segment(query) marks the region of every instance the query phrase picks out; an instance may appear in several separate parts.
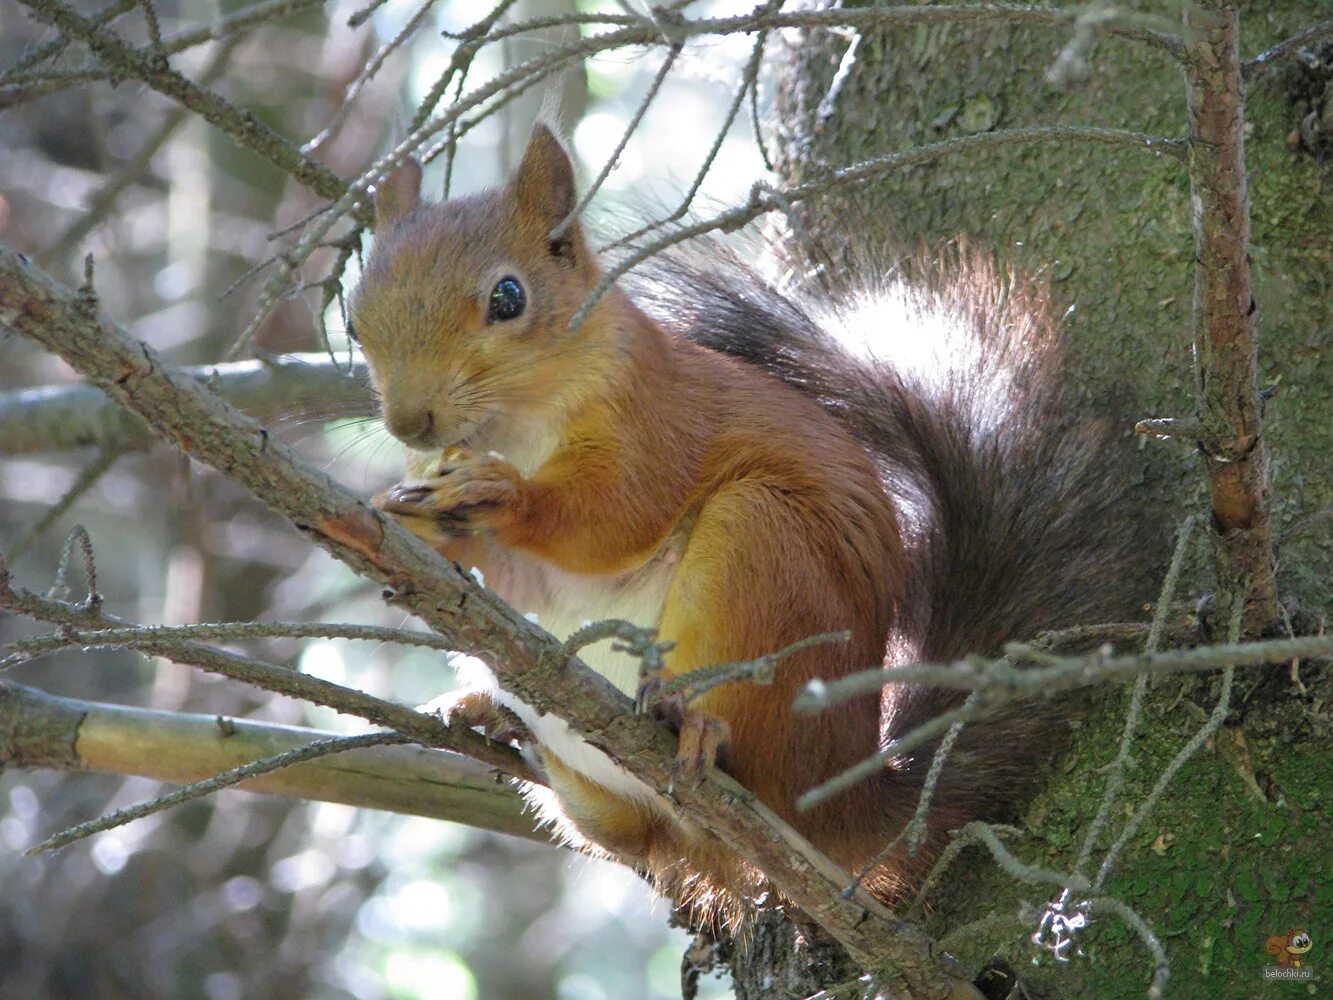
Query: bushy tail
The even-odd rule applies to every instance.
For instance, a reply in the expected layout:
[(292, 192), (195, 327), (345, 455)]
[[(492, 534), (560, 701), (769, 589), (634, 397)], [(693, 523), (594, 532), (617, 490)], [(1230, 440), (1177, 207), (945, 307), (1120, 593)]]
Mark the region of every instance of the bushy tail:
[(955, 247), (932, 265), (930, 276), (910, 283), (892, 276), (850, 279), (796, 294), (781, 292), (724, 248), (715, 245), (658, 259), (633, 292), (661, 324), (706, 347), (755, 363), (815, 398), (842, 421), (881, 462), (886, 486), (898, 500), (910, 546), (911, 598), (901, 627), (920, 658), (945, 662), (969, 653), (994, 653), (1005, 641), (1031, 638), (1045, 630), (1121, 618), (1135, 606), (1135, 527), (1126, 512), (1127, 476), (1105, 422), (1076, 421), (1066, 396), (1057, 326), (1041, 289), (999, 276), (987, 258)]
[[(995, 654), (1005, 642), (1072, 625), (1123, 620), (1141, 600), (1149, 535), (1129, 513), (1127, 475), (1106, 422), (1076, 420), (1065, 396), (1058, 330), (1040, 289), (999, 276), (986, 258), (958, 249), (931, 263), (924, 279), (823, 282), (824, 287), (797, 296), (781, 293), (727, 251), (713, 247), (660, 259), (633, 291), (638, 301), (666, 326), (704, 346), (760, 366), (811, 396), (840, 418), (880, 461), (886, 486), (897, 500), (908, 550), (907, 600), (887, 646), (886, 665), (953, 660), (970, 653)], [(879, 889), (887, 899), (918, 880), (953, 829), (974, 818), (994, 819), (1012, 811), (1039, 775), (1080, 703), (1068, 697), (1039, 709), (1013, 702), (959, 734), (933, 794), (926, 848), (913, 856), (900, 849), (880, 868)], [(936, 686), (889, 685), (882, 700), (882, 746), (958, 704), (962, 695)], [(913, 814), (937, 743), (890, 761), (892, 791), (882, 804), (887, 831), (897, 831)]]

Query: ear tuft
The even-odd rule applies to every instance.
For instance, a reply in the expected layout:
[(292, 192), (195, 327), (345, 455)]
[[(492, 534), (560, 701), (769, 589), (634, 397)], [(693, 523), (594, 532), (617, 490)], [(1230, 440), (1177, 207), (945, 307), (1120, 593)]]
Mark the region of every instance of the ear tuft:
[(519, 212), (527, 215), (548, 231), (560, 223), (575, 208), (577, 197), (574, 169), (568, 153), (562, 143), (545, 123), (538, 121), (535, 125), (519, 166), (510, 182)]
[(383, 226), (396, 222), (412, 211), (420, 201), (422, 170), (420, 163), (410, 156), (388, 172), (375, 187), (375, 217), (377, 226)]

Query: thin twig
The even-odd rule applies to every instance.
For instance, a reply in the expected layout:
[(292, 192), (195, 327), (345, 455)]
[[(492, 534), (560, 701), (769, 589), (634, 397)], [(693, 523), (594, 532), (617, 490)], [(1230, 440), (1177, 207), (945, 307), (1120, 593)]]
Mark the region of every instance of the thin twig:
[(1087, 900), (1090, 911), (1105, 910), (1119, 916), (1138, 936), (1153, 956), (1154, 964), (1153, 976), (1147, 992), (1148, 1000), (1161, 1000), (1170, 975), (1169, 961), (1164, 948), (1146, 920), (1121, 900), (1111, 897), (1097, 896)]
[[(0, 73), (0, 86), (8, 85), (22, 78), (30, 70), (49, 60), (56, 58), (69, 46), (71, 39), (67, 35), (61, 34), (50, 41), (34, 48), (3, 73)], [(98, 28), (104, 27), (126, 12), (135, 8), (140, 0), (114, 0), (90, 18), (90, 24)]]
[(310, 8), (323, 5), (329, 0), (262, 0), (236, 12), (217, 19), (210, 24), (186, 29), (163, 40), (161, 52), (165, 55), (173, 55), (208, 42), (222, 40), (252, 27), (269, 24), (291, 15), (303, 12)]
[(301, 146), (301, 153), (311, 155), (332, 136), (348, 117), (363, 89), (377, 74), (389, 56), (403, 46), (421, 26), (437, 0), (425, 0), (396, 35), (381, 46), (367, 62), (354, 80), (346, 89), (332, 116), (321, 131)]
[(1109, 657), (1100, 652), (1052, 659), (1042, 666), (1017, 669), (1004, 657), (996, 659), (970, 658), (955, 663), (896, 667), (891, 670), (871, 669), (829, 682), (811, 681), (794, 702), (798, 712), (819, 712), (841, 702), (869, 694), (889, 684), (922, 683), (953, 690), (1011, 694), (1016, 697), (1063, 692), (1097, 684), (1131, 680), (1141, 673), (1160, 675), (1209, 671), (1227, 666), (1252, 667), (1284, 662), (1293, 657), (1327, 657), (1333, 653), (1333, 636), (1308, 635), (1291, 638), (1208, 645), (1185, 649)]
[(774, 652), (748, 660), (702, 667), (670, 678), (662, 686), (662, 693), (688, 692), (687, 701), (695, 700), (707, 692), (723, 684), (744, 681), (760, 684), (771, 683), (778, 665), (783, 659), (813, 646), (850, 641), (851, 632), (843, 631), (818, 634), (800, 639)]
[(40, 20), (83, 42), (106, 65), (122, 78), (136, 79), (188, 108), (229, 136), (239, 145), (266, 159), (322, 197), (335, 200), (345, 192), (346, 184), (324, 165), (305, 157), (287, 140), (249, 112), (239, 111), (217, 94), (192, 82), (166, 64), (165, 58), (130, 45), (57, 0), (17, 0)]
[[(602, 248), (602, 252), (632, 243), (640, 237), (665, 225), (685, 217), (723, 145), (727, 134), (747, 93), (753, 93), (761, 64), (767, 33), (759, 32), (735, 95), (722, 124), (717, 131), (711, 146), (686, 193), (675, 210), (663, 219), (650, 223)], [(769, 169), (766, 152), (762, 147), (762, 141), (758, 134), (758, 119), (755, 113), (756, 138)]]
[(63, 91), (79, 84), (105, 81), (112, 78), (111, 72), (95, 67), (67, 71), (55, 70), (31, 74), (30, 82), (0, 86), (0, 110), (11, 108)]
[(560, 241), (594, 197), (616, 165), (624, 149), (657, 95), (680, 54), (683, 43), (676, 43), (670, 46), (657, 72), (626, 126), (618, 143), (612, 152), (606, 159), (601, 170), (574, 207), (549, 233), (549, 240)]
[(1242, 65), (1242, 73), (1247, 83), (1251, 83), (1283, 61), (1296, 55), (1303, 49), (1308, 48), (1324, 39), (1333, 37), (1333, 20), (1328, 20), (1317, 24), (1283, 41)]
[(668, 247), (711, 232), (734, 232), (768, 212), (784, 208), (793, 203), (843, 187), (864, 183), (895, 170), (925, 164), (944, 157), (1022, 144), (1073, 141), (1132, 148), (1181, 158), (1184, 154), (1183, 142), (1117, 129), (1070, 126), (1042, 126), (1004, 130), (956, 137), (894, 153), (828, 172), (816, 180), (778, 192), (756, 184), (746, 204), (675, 230), (639, 248), (607, 270), (570, 320), (570, 329), (579, 327), (609, 288), (629, 270)]
[(1073, 892), (1083, 892), (1091, 886), (1084, 876), (1063, 873), (1027, 864), (1012, 854), (1000, 840), (995, 830), (988, 823), (973, 821), (961, 827), (963, 835), (970, 836), (985, 847), (1004, 871), (1025, 884), (1052, 884)]
[(445, 652), (454, 651), (446, 638), (433, 633), (413, 632), (387, 627), (335, 623), (265, 622), (229, 622), (170, 626), (164, 625), (101, 629), (81, 629), (65, 626), (51, 634), (14, 640), (6, 648), (13, 652), (0, 660), (0, 671), (40, 655), (69, 647), (96, 648), (148, 648), (164, 643), (291, 638), (331, 638), (389, 643), (434, 649)]
[[(927, 820), (932, 800), (944, 765), (957, 739), (964, 727), (964, 723), (954, 723), (947, 731), (933, 755), (931, 763), (923, 782), (914, 814), (902, 830), (859, 871), (844, 893), (849, 894), (857, 887), (906, 839), (910, 855), (915, 855), (923, 842), (928, 831)], [(976, 692), (968, 698), (977, 698)]]
[(794, 703), (798, 711), (820, 711), (841, 700), (863, 695), (888, 683), (926, 683), (948, 688), (981, 692), (976, 702), (949, 710), (898, 738), (893, 743), (809, 792), (807, 796), (845, 790), (881, 771), (885, 762), (934, 739), (955, 723), (975, 721), (1015, 698), (1047, 696), (1083, 687), (1133, 679), (1141, 673), (1164, 674), (1259, 666), (1288, 662), (1294, 658), (1333, 656), (1333, 636), (1308, 636), (1240, 644), (1227, 644), (1108, 659), (1097, 654), (1060, 660), (1057, 665), (1017, 670), (1005, 661), (966, 661), (960, 664), (897, 668), (855, 674), (830, 683), (809, 684)]
[(101, 604), (103, 599), (97, 588), (97, 575), (95, 557), (91, 539), (83, 525), (74, 525), (67, 535), (58, 561), (56, 575), (49, 593), (53, 596), (69, 596), (68, 575), (76, 548), (82, 556), (87, 589), (83, 600), (73, 606), (79, 609), (96, 610)]
[[(912, 913), (920, 910), (932, 889), (965, 848), (981, 841), (975, 828), (966, 827), (949, 831), (950, 841), (941, 852), (931, 869), (919, 887), (908, 912)], [(1020, 837), (1024, 835), (1024, 831), (1017, 827), (1001, 824), (988, 823), (983, 825), (998, 838), (1002, 836)]]
[[(1131, 747), (1139, 726), (1149, 675), (1145, 673), (1136, 679), (1125, 721), (1117, 756), (1110, 766), (1098, 811), (1088, 829), (1073, 869), (1077, 874), (1083, 874), (1096, 842), (1100, 837), (1124, 782), (1125, 772), (1131, 756)], [(1169, 567), (1163, 581), (1144, 652), (1150, 654), (1157, 651), (1173, 601), (1196, 518), (1191, 515), (1182, 523)]]
[(416, 132), (426, 123), (451, 84), (456, 74), (465, 75), (477, 52), (492, 39), (487, 36), (494, 26), (508, 11), (517, 0), (499, 0), (483, 18), (455, 37), (460, 43), (452, 56), (449, 64), (419, 105), (409, 126), (409, 131)]
[[(134, 183), (140, 180), (153, 159), (182, 126), (190, 121), (192, 112), (183, 106), (171, 109), (135, 154), (118, 169), (115, 175), (102, 186), (93, 197), (87, 210), (60, 234), (43, 256), (58, 261), (74, 250), (84, 238), (112, 212), (121, 194)], [(201, 84), (207, 86), (219, 78), (229, 65), (231, 55), (240, 39), (234, 35), (218, 47), (200, 77)]]
[[(1159, 777), (1152, 790), (1125, 825), (1120, 835), (1105, 856), (1091, 887), (1094, 892), (1099, 891), (1114, 868), (1125, 847), (1146, 820), (1177, 773), (1214, 734), (1221, 726), (1230, 708), (1230, 701), (1235, 665), (1228, 665), (1222, 670), (1220, 690), (1217, 703), (1205, 723), (1178, 753)], [(1234, 608), (1229, 629), (1229, 638), (1232, 645), (1236, 643), (1242, 630), (1243, 606), (1238, 602)]]
[[(831, 28), (848, 27), (863, 30), (882, 26), (936, 23), (977, 25), (998, 24), (1022, 24), (1046, 27), (1064, 27), (1077, 19), (1080, 9), (980, 3), (969, 5), (892, 6), (886, 7), (841, 7), (813, 10), (768, 10), (766, 4), (751, 12), (730, 17), (689, 19), (679, 16), (659, 20), (642, 43), (711, 35), (726, 35), (787, 28)], [(539, 17), (498, 28), (480, 39), (488, 44), (510, 36), (570, 24), (607, 27), (638, 28), (646, 21), (640, 16), (601, 13)], [(1104, 24), (1102, 28), (1106, 33), (1152, 46), (1180, 58), (1185, 42), (1177, 35), (1151, 29), (1129, 18)]]
[[(330, 707), (341, 713), (356, 716), (401, 733), (422, 745), (448, 749), (463, 753), (521, 779), (542, 783), (542, 777), (514, 750), (474, 733), (451, 728), (438, 718), (353, 689), (272, 664), (199, 643), (184, 640), (136, 646), (141, 651), (236, 680), (275, 693)], [(75, 604), (43, 598), (10, 584), (5, 561), (0, 557), (0, 608), (54, 624), (72, 627), (136, 627), (131, 623), (101, 613), (95, 605)]]

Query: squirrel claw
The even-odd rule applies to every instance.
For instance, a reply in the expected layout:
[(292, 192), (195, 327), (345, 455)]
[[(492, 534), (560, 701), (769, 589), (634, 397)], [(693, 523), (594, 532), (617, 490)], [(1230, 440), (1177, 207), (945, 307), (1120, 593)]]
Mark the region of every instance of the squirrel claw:
[(678, 695), (662, 697), (663, 676), (658, 672), (642, 677), (639, 683), (635, 698), (635, 714), (649, 714), (677, 730), (683, 720), (684, 702)]
[(520, 475), (514, 467), (502, 459), (490, 455), (478, 457), (465, 449), (455, 448), (446, 453), (431, 478), (397, 484), (373, 498), (372, 503), (377, 509), (400, 518), (411, 528), (413, 520), (431, 522), (437, 531), (457, 535), (483, 528), (498, 529), (512, 521), (520, 499)]
[(701, 711), (686, 709), (679, 735), (679, 748), (672, 769), (670, 787), (679, 782), (691, 785), (698, 785), (717, 767), (719, 755), (723, 753), (731, 737), (730, 726), (724, 719)]

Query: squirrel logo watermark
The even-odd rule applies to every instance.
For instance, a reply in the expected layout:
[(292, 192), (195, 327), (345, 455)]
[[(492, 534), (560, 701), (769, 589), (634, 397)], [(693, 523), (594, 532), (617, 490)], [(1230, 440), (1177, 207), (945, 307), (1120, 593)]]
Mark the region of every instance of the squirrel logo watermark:
[(1272, 957), (1275, 964), (1264, 966), (1264, 979), (1297, 980), (1312, 981), (1314, 977), (1314, 969), (1306, 963), (1306, 957), (1313, 947), (1312, 939), (1305, 929), (1293, 929), (1284, 934), (1274, 935), (1267, 938), (1264, 945), (1265, 952)]

